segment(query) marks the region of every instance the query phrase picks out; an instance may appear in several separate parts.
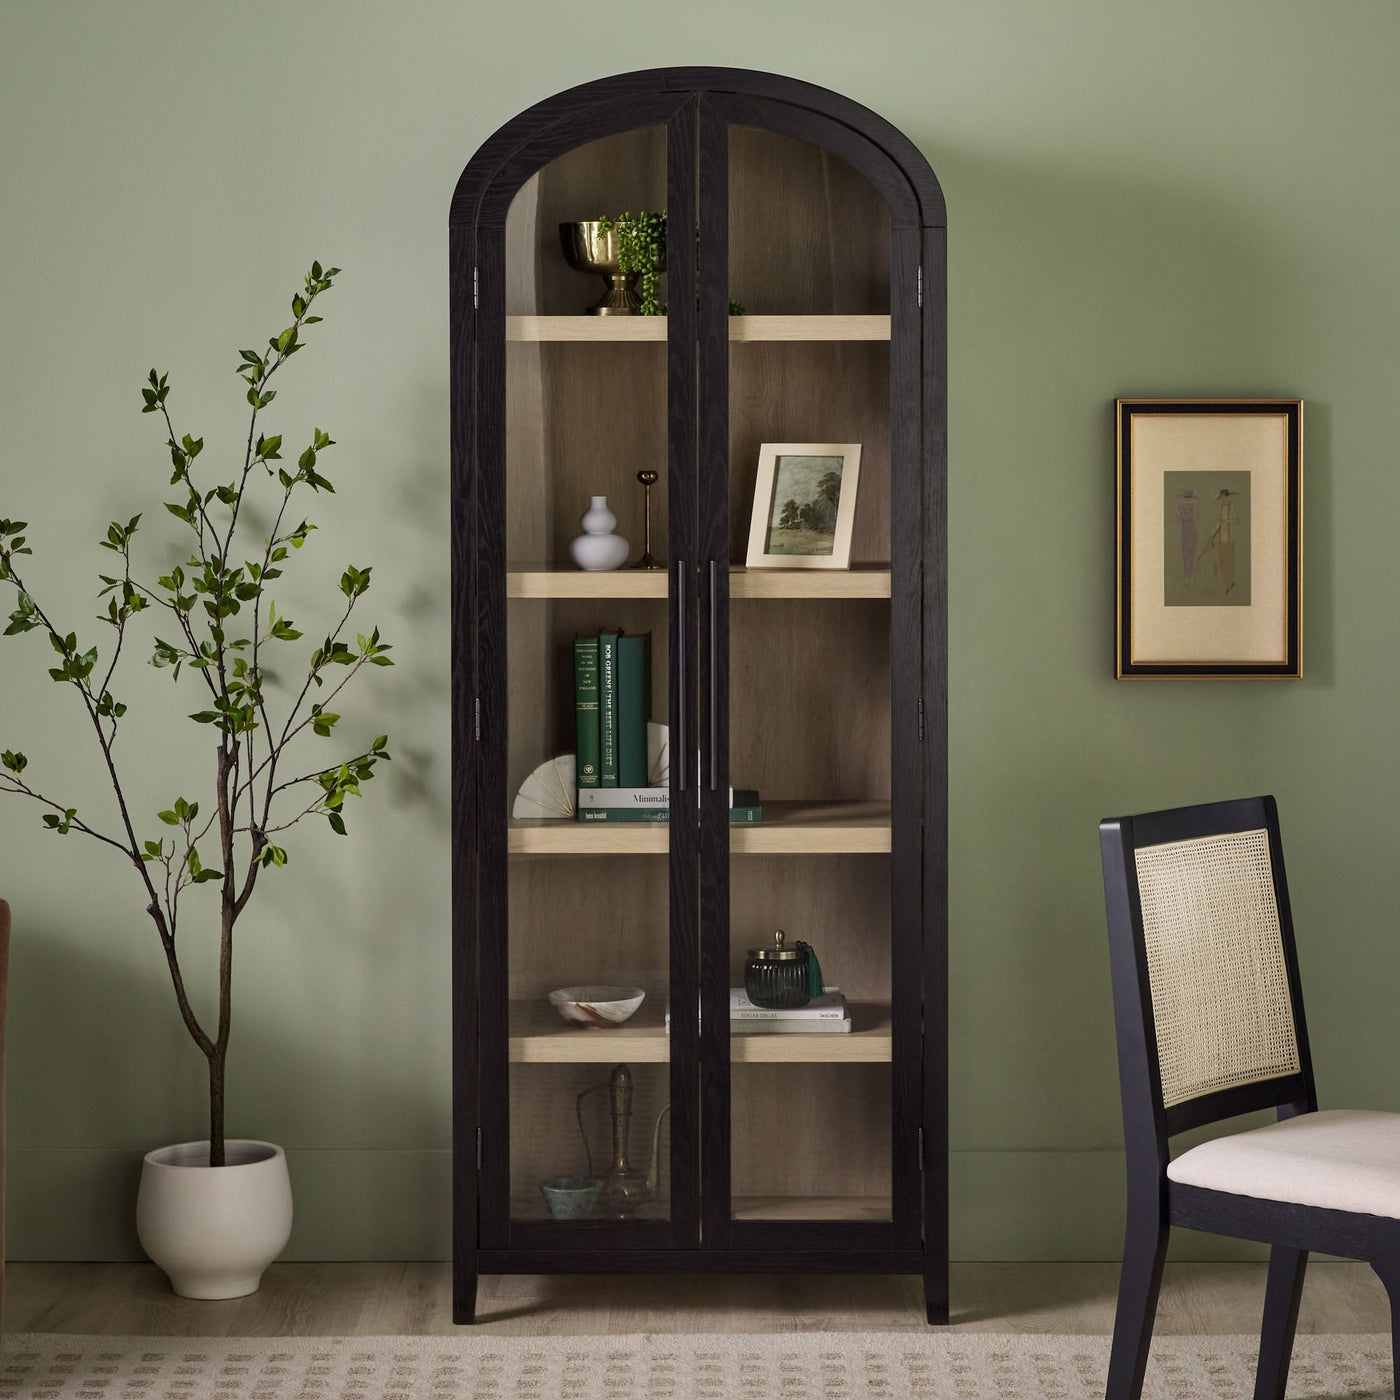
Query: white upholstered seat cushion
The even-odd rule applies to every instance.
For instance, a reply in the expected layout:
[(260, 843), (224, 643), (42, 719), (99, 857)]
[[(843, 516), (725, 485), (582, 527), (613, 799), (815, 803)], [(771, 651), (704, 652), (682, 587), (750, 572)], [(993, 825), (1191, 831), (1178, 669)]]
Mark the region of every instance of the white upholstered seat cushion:
[(1326, 1110), (1300, 1116), (1203, 1143), (1184, 1152), (1169, 1164), (1166, 1174), (1173, 1182), (1217, 1191), (1320, 1208), (1400, 1218), (1400, 1114), (1363, 1110)]

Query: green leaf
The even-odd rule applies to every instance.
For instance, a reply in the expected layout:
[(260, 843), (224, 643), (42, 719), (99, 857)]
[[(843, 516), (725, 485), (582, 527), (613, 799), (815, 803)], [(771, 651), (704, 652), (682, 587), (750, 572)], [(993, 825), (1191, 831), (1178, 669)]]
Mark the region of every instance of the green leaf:
[(16, 775), (22, 774), (27, 765), (27, 758), (23, 753), (7, 750), (0, 754), (0, 763), (5, 768)]
[(343, 836), (347, 834), (345, 822), (343, 817), (339, 811), (331, 811), (327, 813), (329, 823), (333, 830), (338, 834)]
[(158, 813), (159, 819), (164, 823), (170, 826), (179, 826), (180, 820), (176, 813), (172, 810), (166, 810)]

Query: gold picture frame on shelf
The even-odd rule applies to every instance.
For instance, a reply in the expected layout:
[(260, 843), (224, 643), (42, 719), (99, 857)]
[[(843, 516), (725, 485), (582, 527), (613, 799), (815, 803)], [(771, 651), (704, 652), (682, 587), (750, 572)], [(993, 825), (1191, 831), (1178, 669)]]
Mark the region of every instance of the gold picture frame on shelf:
[(763, 443), (760, 450), (746, 563), (749, 568), (815, 569), (849, 569), (861, 451), (860, 443)]
[(1118, 513), (1117, 540), (1116, 678), (1301, 679), (1302, 671), (1302, 399), (1120, 399), (1116, 401)]

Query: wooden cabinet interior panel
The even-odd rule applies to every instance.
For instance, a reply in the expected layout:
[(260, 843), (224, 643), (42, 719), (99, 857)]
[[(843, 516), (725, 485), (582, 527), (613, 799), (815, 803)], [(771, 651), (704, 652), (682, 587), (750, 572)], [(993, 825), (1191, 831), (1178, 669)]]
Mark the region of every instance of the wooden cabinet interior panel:
[(839, 987), (849, 1000), (889, 1001), (891, 993), (889, 858), (880, 856), (731, 856), (731, 903), (730, 954), (731, 986), (741, 986), (747, 948), (771, 943), (774, 930), (783, 928), (790, 944), (802, 938), (816, 950), (826, 983)]
[(889, 345), (878, 342), (767, 342), (730, 345), (730, 560), (737, 566), (746, 561), (760, 446), (766, 442), (859, 442), (862, 448), (851, 551), (852, 563), (890, 565), (889, 463), (890, 419)]
[(890, 725), (889, 604), (873, 600), (770, 600), (734, 606), (730, 615), (730, 774), (733, 787), (757, 788), (763, 800), (889, 800)]
[[(666, 353), (664, 344), (533, 344), (510, 342), (507, 353), (508, 558), (568, 564), (568, 544), (592, 495), (605, 494), (636, 557), (641, 555), (642, 493), (635, 472), (653, 468), (661, 476), (652, 493), (653, 552), (665, 558), (667, 427)], [(598, 321), (582, 314), (603, 294), (603, 277), (574, 271), (563, 259), (558, 224), (665, 207), (665, 133), (662, 127), (649, 127), (591, 143), (553, 161), (521, 188), (506, 219), (507, 313), (513, 315), (578, 315), (581, 321)]]
[[(563, 258), (559, 233), (559, 223), (615, 217), (624, 212), (659, 211), (666, 207), (666, 138), (664, 126), (648, 126), (588, 143), (550, 162), (523, 186), (513, 202), (506, 219), (507, 315), (569, 315), (586, 311), (604, 292), (602, 276), (574, 271)], [(665, 300), (664, 273), (661, 298)]]
[(542, 1001), (550, 990), (567, 986), (597, 984), (641, 987), (647, 994), (646, 1008), (664, 1007), (669, 991), (668, 925), (668, 874), (665, 860), (649, 856), (612, 855), (603, 860), (586, 856), (516, 856), (509, 858), (509, 999)]
[(732, 1116), (731, 1193), (733, 1197), (888, 1197), (890, 1178), (890, 1065), (837, 1064), (759, 1065), (734, 1065), (732, 1072)]
[(573, 637), (595, 635), (602, 629), (616, 626), (630, 633), (652, 632), (652, 718), (661, 723), (667, 722), (667, 610), (664, 599), (583, 599), (512, 599), (508, 605), (508, 788), (511, 801), (525, 777), (548, 758), (576, 751)]
[(653, 555), (667, 558), (667, 417), (666, 346), (660, 343), (512, 343), (506, 348), (510, 389), (507, 398), (507, 559), (572, 569), (568, 542), (580, 532), (580, 518), (594, 495), (605, 495), (635, 560), (642, 555), (644, 499), (635, 473), (646, 468), (659, 472), (651, 493)]
[[(538, 1184), (549, 1176), (586, 1174), (589, 1164), (576, 1114), (577, 1095), (594, 1085), (607, 1083), (612, 1064), (512, 1065), (510, 1077), (510, 1192), (514, 1219), (549, 1219)], [(630, 1062), (634, 1093), (629, 1148), (631, 1165), (644, 1172), (649, 1170), (654, 1124), (669, 1098), (667, 1065)], [(588, 1133), (594, 1173), (599, 1175), (611, 1162), (611, 1134), (607, 1093), (590, 1094), (583, 1104), (583, 1123)], [(638, 1218), (665, 1218), (670, 1189), (669, 1116), (661, 1129), (660, 1200), (638, 1214)]]
[(889, 217), (882, 200), (866, 179), (844, 162), (814, 144), (766, 131), (736, 126), (729, 131), (729, 296), (740, 301), (748, 314), (878, 314), (889, 312)]

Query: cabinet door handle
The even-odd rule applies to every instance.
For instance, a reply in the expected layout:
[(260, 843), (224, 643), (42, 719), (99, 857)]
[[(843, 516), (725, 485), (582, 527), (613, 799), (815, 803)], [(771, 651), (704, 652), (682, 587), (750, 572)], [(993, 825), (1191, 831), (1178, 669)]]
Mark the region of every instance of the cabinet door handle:
[(710, 559), (709, 564), (709, 632), (710, 654), (709, 666), (710, 696), (709, 714), (710, 726), (710, 790), (714, 792), (718, 788), (717, 693), (717, 568), (715, 559)]
[(674, 735), (670, 747), (670, 763), (675, 768), (680, 754), (677, 783), (678, 791), (686, 791), (686, 778), (688, 745), (686, 715), (686, 610), (685, 585), (686, 567), (684, 561), (676, 560), (676, 591), (677, 716), (678, 724), (678, 740)]

